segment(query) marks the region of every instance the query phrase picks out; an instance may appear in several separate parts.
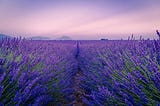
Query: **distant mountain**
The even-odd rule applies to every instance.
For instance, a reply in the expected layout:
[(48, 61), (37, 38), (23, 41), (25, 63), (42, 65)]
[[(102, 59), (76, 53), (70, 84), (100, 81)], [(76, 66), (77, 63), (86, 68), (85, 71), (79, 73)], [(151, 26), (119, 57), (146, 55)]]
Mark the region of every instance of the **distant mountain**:
[(36, 36), (32, 37), (26, 39), (33, 40), (50, 40), (50, 38), (48, 37)]
[(0, 40), (2, 40), (4, 38), (13, 38), (11, 36), (3, 34), (0, 34)]
[(62, 37), (55, 39), (58, 40), (71, 40), (73, 39), (68, 36), (62, 36)]

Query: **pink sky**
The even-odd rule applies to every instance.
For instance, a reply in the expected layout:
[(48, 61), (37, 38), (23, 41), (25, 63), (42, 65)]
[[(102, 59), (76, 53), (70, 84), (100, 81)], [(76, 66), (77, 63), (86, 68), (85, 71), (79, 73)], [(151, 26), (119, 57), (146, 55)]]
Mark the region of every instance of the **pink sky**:
[(15, 36), (19, 35), (27, 37), (34, 36), (45, 36), (53, 38), (57, 38), (61, 36), (69, 36), (74, 39), (97, 39), (104, 38), (115, 39), (126, 38), (133, 33), (137, 37), (141, 36), (153, 38), (154, 36), (156, 29), (160, 29), (160, 16), (159, 7), (158, 3), (160, 3), (158, 0), (135, 0), (131, 2), (128, 0), (100, 0), (96, 0), (93, 2), (90, 0), (84, 0), (80, 1), (80, 0), (75, 1), (71, 0), (67, 0), (68, 2), (61, 0), (35, 0), (34, 2), (31, 0), (0, 0), (0, 32), (6, 34), (14, 35)]

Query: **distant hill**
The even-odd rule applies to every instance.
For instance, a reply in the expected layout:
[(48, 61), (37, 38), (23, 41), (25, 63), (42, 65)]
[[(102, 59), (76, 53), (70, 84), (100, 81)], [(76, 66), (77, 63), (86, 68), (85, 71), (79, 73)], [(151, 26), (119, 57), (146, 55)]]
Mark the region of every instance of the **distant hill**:
[(3, 34), (0, 34), (0, 40), (2, 40), (4, 38), (13, 38), (11, 36)]
[(50, 38), (48, 37), (36, 36), (32, 37), (26, 39), (33, 40), (50, 40)]
[(68, 36), (62, 36), (62, 37), (55, 39), (58, 40), (71, 40), (73, 39)]

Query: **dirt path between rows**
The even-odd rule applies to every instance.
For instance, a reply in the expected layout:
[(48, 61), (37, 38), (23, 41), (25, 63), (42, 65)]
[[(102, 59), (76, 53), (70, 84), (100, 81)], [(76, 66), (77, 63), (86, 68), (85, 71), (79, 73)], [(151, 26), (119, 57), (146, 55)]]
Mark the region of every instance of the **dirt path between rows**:
[(83, 76), (83, 73), (80, 66), (79, 61), (80, 63), (79, 58), (80, 49), (79, 46), (79, 42), (77, 42), (77, 49), (76, 53), (75, 58), (77, 61), (78, 66), (77, 64), (77, 70), (76, 74), (73, 79), (74, 79), (73, 90), (74, 88), (74, 93), (73, 93), (76, 99), (75, 98), (75, 102), (74, 100), (72, 104), (74, 106), (86, 106), (86, 105), (84, 102), (83, 104), (82, 97), (84, 95), (84, 91), (80, 88), (81, 81), (80, 77)]

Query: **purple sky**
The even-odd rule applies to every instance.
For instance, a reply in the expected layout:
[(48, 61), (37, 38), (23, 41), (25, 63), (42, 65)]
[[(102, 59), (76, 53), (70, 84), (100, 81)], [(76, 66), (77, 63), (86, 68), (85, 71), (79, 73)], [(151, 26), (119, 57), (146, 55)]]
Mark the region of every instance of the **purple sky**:
[(74, 39), (97, 39), (104, 38), (115, 39), (126, 38), (133, 33), (137, 38), (141, 35), (152, 38), (154, 37), (155, 31), (156, 29), (160, 29), (160, 0), (0, 0), (0, 33), (9, 34), (14, 36), (19, 35), (27, 37), (34, 36), (45, 36), (53, 38), (57, 38), (61, 36), (69, 36)]

